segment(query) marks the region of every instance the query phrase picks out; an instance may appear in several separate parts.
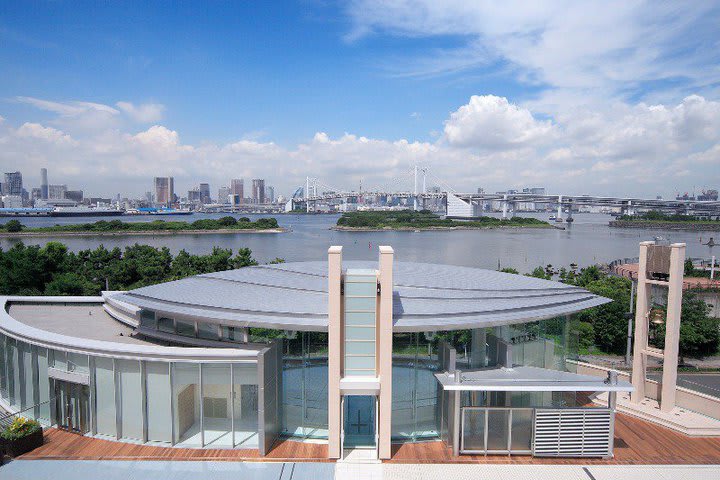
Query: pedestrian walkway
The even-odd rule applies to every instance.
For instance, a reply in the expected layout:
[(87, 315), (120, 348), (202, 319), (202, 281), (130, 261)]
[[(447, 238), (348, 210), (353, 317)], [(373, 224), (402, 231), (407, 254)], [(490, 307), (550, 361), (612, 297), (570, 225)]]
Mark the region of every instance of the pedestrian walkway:
[(530, 480), (720, 480), (720, 465), (566, 465), (432, 464), (389, 464), (315, 463), (204, 461), (99, 461), (77, 460), (17, 460), (0, 468), (0, 479), (5, 480), (108, 480), (338, 480), (499, 480), (503, 479)]

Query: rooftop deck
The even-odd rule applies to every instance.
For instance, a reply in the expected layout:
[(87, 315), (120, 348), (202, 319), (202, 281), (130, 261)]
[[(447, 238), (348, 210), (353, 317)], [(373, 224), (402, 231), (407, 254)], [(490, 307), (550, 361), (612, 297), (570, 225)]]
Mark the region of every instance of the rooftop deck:
[[(615, 447), (615, 458), (609, 460), (580, 458), (534, 458), (530, 456), (478, 455), (464, 455), (454, 458), (451, 452), (441, 441), (432, 442), (394, 445), (391, 463), (487, 463), (512, 464), (638, 464), (717, 464), (720, 458), (720, 438), (693, 438), (618, 412), (616, 416)], [(21, 457), (26, 459), (141, 460), (195, 460), (292, 461), (327, 461), (327, 445), (282, 440), (270, 453), (268, 457), (260, 457), (257, 450), (193, 449), (137, 445), (91, 438), (49, 428), (45, 435), (45, 445)]]

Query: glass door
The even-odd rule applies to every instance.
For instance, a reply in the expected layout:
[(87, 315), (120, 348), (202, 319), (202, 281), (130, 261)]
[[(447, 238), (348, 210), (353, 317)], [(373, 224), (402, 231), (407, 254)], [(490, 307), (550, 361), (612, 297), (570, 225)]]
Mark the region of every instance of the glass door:
[(375, 448), (376, 444), (375, 425), (376, 427), (376, 397), (367, 395), (351, 395), (344, 398), (343, 426), (344, 438), (344, 448)]
[(58, 380), (54, 380), (55, 403), (56, 409), (55, 416), (58, 427), (70, 431), (77, 433), (84, 434), (89, 431), (89, 386)]

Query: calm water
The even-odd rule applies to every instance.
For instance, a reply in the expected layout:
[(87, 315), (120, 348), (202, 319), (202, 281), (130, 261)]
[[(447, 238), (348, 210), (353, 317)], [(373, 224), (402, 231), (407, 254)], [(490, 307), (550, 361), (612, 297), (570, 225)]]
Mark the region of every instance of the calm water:
[[(329, 230), (337, 221), (338, 215), (276, 215), (279, 224), (290, 229), (288, 234), (267, 234), (148, 236), (26, 238), (24, 243), (43, 245), (50, 241), (61, 241), (74, 251), (96, 247), (100, 243), (109, 248), (116, 246), (123, 247), (137, 243), (149, 244), (157, 247), (166, 246), (174, 253), (184, 248), (191, 253), (208, 253), (215, 246), (234, 249), (249, 247), (258, 261), (266, 262), (280, 256), (287, 261), (323, 260), (330, 245), (342, 245), (345, 259), (373, 260), (377, 258), (377, 245), (392, 245), (398, 260), (453, 264), (495, 269), (500, 265), (526, 272), (539, 265), (566, 266), (573, 262), (582, 266), (609, 261), (619, 258), (638, 256), (638, 242), (661, 236), (675, 242), (687, 242), (689, 257), (707, 257), (713, 254), (720, 255), (720, 248), (716, 247), (714, 252), (704, 245), (712, 235), (716, 241), (720, 238), (720, 232), (668, 232), (657, 230), (617, 229), (608, 227), (611, 216), (596, 214), (576, 214), (574, 224), (565, 225), (566, 230), (548, 229), (512, 229), (428, 232), (340, 232)], [(46, 226), (55, 224), (94, 222), (98, 218), (36, 218), (21, 220), (28, 226)], [(191, 216), (179, 216), (174, 219), (190, 221), (200, 218), (220, 217), (224, 215), (195, 214)], [(6, 249), (19, 240), (0, 239), (0, 247)], [(148, 221), (147, 217), (123, 217), (123, 221)], [(547, 219), (549, 214), (525, 214)], [(246, 215), (253, 220), (263, 215)]]

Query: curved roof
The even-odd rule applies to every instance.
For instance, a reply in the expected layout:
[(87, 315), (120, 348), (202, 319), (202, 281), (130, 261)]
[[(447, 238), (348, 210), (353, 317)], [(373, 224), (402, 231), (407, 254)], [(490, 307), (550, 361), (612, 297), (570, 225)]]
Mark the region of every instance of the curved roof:
[[(393, 269), (394, 283), (394, 331), (427, 331), (475, 328), (521, 323), (565, 315), (611, 301), (583, 289), (551, 281), (475, 268), (432, 264), (396, 262)], [(180, 280), (141, 288), (109, 296), (106, 300), (122, 302), (173, 316), (258, 327), (294, 330), (327, 331), (327, 262), (299, 262), (273, 265), (264, 265), (195, 276)], [(377, 264), (372, 262), (344, 261), (343, 268), (377, 268)]]

